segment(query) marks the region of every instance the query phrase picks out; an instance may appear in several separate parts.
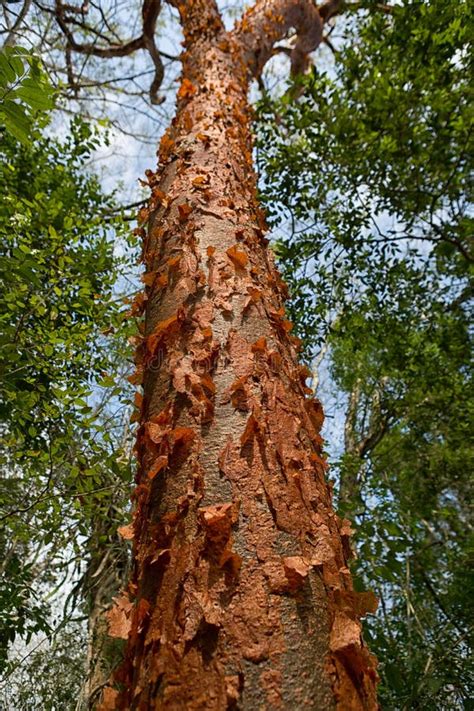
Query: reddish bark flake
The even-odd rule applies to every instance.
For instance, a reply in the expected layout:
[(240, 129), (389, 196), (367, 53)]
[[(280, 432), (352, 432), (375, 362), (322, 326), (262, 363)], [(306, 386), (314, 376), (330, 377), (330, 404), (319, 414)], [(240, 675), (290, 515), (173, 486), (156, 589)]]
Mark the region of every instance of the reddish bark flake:
[(283, 559), (283, 563), (284, 571), (288, 581), (289, 586), (291, 590), (297, 590), (302, 586), (309, 572), (310, 568), (309, 564), (300, 556), (291, 556)]
[(153, 333), (147, 338), (147, 350), (152, 355), (156, 352), (157, 348), (163, 340), (167, 334), (173, 330), (177, 326), (179, 318), (177, 313), (172, 316), (158, 323)]
[[(216, 391), (216, 386), (210, 375), (206, 373), (201, 376), (201, 382), (204, 387), (213, 395)], [(211, 332), (210, 336), (211, 334), (212, 336), (212, 330)]]
[(159, 151), (162, 161), (166, 161), (169, 156), (174, 148), (174, 142), (170, 136), (170, 131), (167, 129), (161, 139), (160, 143), (160, 147)]
[(335, 590), (335, 596), (340, 608), (345, 610), (350, 615), (360, 618), (368, 614), (373, 614), (376, 612), (378, 605), (378, 600), (375, 594), (371, 591), (358, 592), (351, 590)]
[(127, 639), (129, 633), (131, 628), (131, 615), (133, 606), (127, 595), (123, 594), (121, 596), (114, 598), (114, 605), (106, 614), (108, 622), (108, 633), (111, 637), (123, 639)]
[(162, 204), (166, 206), (169, 202), (169, 200), (165, 193), (160, 189), (158, 187), (154, 187), (152, 191), (152, 196), (158, 201)]
[(133, 524), (127, 524), (129, 525), (125, 525), (118, 528), (117, 531), (121, 537), (125, 540), (132, 540), (134, 536), (134, 529)]
[(147, 471), (147, 475), (149, 479), (153, 479), (161, 470), (167, 466), (168, 462), (168, 455), (163, 455), (158, 457)]
[(175, 270), (179, 267), (181, 260), (181, 255), (176, 255), (172, 257), (167, 261), (168, 270), (171, 271)]
[(184, 78), (178, 91), (178, 98), (183, 99), (191, 98), (197, 91), (196, 87), (192, 83), (188, 78)]
[(119, 693), (116, 689), (114, 689), (110, 686), (106, 686), (103, 690), (100, 704), (97, 711), (114, 711), (116, 708), (116, 703)]
[(351, 537), (352, 536), (354, 532), (351, 527), (351, 522), (347, 519), (343, 518), (341, 522), (340, 529), (340, 535), (343, 536)]
[(248, 419), (243, 433), (240, 438), (241, 445), (244, 446), (258, 433), (260, 428), (257, 420), (253, 413), (252, 413)]
[(145, 428), (146, 426), (146, 431), (150, 440), (156, 444), (159, 444), (168, 430), (164, 428), (158, 424), (151, 422), (147, 422)]
[(147, 299), (147, 295), (143, 292), (137, 293), (132, 302), (131, 308), (127, 315), (132, 316), (140, 316), (142, 313), (145, 307)]
[(128, 376), (127, 377), (128, 382), (129, 382), (134, 385), (141, 385), (143, 380), (143, 372), (141, 369), (137, 369), (136, 371)]
[(200, 508), (199, 513), (205, 526), (210, 529), (221, 529), (223, 526), (230, 531), (230, 526), (232, 519), (233, 504), (232, 502), (223, 504)]
[(195, 439), (196, 433), (193, 429), (185, 427), (180, 427), (173, 429), (170, 433), (170, 438), (174, 446), (179, 445), (188, 445)]
[(155, 288), (158, 289), (162, 289), (167, 286), (168, 282), (168, 276), (165, 274), (160, 274), (160, 275), (156, 277), (154, 284)]
[(141, 281), (147, 286), (151, 287), (158, 273), (157, 271), (151, 271), (146, 273), (141, 276)]
[(196, 134), (196, 138), (200, 141), (207, 145), (209, 145), (211, 141), (210, 135), (200, 132)]
[(256, 340), (253, 344), (252, 343), (251, 349), (253, 353), (264, 353), (267, 349), (267, 339), (263, 336)]
[(142, 225), (147, 223), (149, 218), (150, 212), (149, 208), (148, 207), (144, 207), (139, 210), (137, 219), (140, 225), (141, 224)]
[(248, 377), (246, 376), (242, 376), (233, 383), (230, 388), (230, 397), (233, 407), (245, 412), (249, 409), (248, 404), (250, 392), (247, 385)]
[(360, 646), (361, 627), (360, 623), (352, 619), (345, 614), (337, 611), (331, 630), (330, 639), (330, 649), (334, 652), (340, 651), (352, 646), (356, 647)]
[(241, 269), (245, 268), (249, 261), (247, 254), (239, 249), (237, 244), (226, 250), (227, 255), (231, 260), (235, 266)]
[(192, 211), (192, 206), (186, 203), (185, 203), (178, 205), (179, 218), (182, 222), (186, 221)]
[(305, 400), (305, 408), (307, 412), (316, 431), (316, 432), (320, 432), (324, 421), (324, 415), (323, 410), (321, 404), (319, 400), (315, 398)]
[(209, 180), (209, 176), (205, 175), (199, 175), (192, 179), (192, 184), (194, 187), (201, 188), (207, 184)]

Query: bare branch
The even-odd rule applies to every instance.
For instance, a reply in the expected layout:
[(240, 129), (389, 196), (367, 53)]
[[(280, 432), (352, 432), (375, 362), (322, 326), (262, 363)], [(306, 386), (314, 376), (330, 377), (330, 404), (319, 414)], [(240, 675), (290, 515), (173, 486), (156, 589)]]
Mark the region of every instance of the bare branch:
[(10, 29), (6, 38), (4, 42), (4, 47), (13, 46), (17, 40), (18, 32), (30, 8), (31, 4), (31, 0), (24, 0), (23, 5), (14, 23)]
[(336, 49), (329, 38), (329, 35), (325, 35), (327, 36), (324, 36), (322, 41), (328, 46), (331, 51), (333, 55), (336, 55), (337, 54), (337, 50)]
[(155, 70), (155, 74), (149, 92), (151, 104), (160, 104), (164, 101), (164, 97), (159, 97), (158, 92), (162, 83), (164, 75), (164, 70), (162, 61), (154, 39), (156, 23), (161, 7), (161, 0), (145, 0), (142, 8), (143, 26), (143, 39), (145, 48), (147, 49), (154, 64)]
[[(139, 37), (125, 42), (111, 40), (101, 33), (78, 20), (65, 14), (66, 10), (70, 12), (84, 12), (88, 9), (85, 3), (81, 8), (74, 8), (69, 5), (63, 5), (60, 0), (56, 0), (54, 14), (59, 27), (66, 38), (68, 49), (81, 54), (105, 58), (122, 57), (130, 55), (141, 48), (147, 50), (153, 62), (155, 71), (153, 80), (149, 91), (151, 104), (162, 104), (163, 98), (158, 97), (158, 92), (163, 80), (164, 70), (161, 55), (173, 60), (177, 58), (165, 53), (161, 53), (156, 46), (155, 39), (156, 22), (161, 8), (161, 0), (144, 0), (142, 11), (143, 32)], [(94, 33), (98, 40), (100, 38), (107, 42), (107, 46), (100, 46), (95, 42), (78, 42), (70, 28), (70, 23)], [(41, 8), (50, 12), (49, 8)]]
[(345, 451), (352, 454), (356, 452), (358, 453), (358, 447), (356, 437), (355, 426), (360, 397), (361, 383), (360, 379), (357, 379), (351, 391), (344, 429)]
[(56, 4), (55, 15), (58, 25), (65, 36), (71, 49), (78, 53), (102, 57), (123, 57), (131, 54), (137, 50), (144, 48), (144, 35), (124, 43), (116, 43), (106, 47), (100, 47), (93, 43), (78, 43), (68, 25), (64, 15), (64, 7), (59, 0), (56, 0)]

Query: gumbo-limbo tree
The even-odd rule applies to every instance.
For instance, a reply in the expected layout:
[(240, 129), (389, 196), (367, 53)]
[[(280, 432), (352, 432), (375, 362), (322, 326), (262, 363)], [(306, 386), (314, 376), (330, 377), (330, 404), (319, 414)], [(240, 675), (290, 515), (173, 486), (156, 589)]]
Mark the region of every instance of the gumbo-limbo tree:
[[(306, 383), (310, 370), (298, 363), (298, 342), (284, 313), (286, 289), (274, 265), (268, 245), (264, 215), (256, 199), (256, 179), (252, 163), (251, 110), (248, 100), (249, 86), (276, 52), (290, 54), (292, 74), (304, 73), (311, 54), (323, 41), (326, 24), (344, 8), (333, 0), (318, 7), (310, 0), (258, 0), (229, 31), (214, 0), (186, 0), (171, 3), (178, 11), (183, 33), (182, 73), (175, 117), (160, 142), (158, 170), (146, 173), (152, 197), (140, 213), (144, 290), (133, 303), (132, 315), (144, 314), (137, 339), (136, 370), (131, 380), (142, 388), (136, 398), (138, 426), (136, 449), (138, 461), (132, 523), (120, 532), (134, 543), (131, 580), (108, 613), (111, 636), (124, 638), (123, 660), (102, 690), (99, 709), (209, 709), (244, 708), (376, 709), (376, 662), (362, 640), (360, 618), (377, 604), (372, 593), (354, 591), (348, 565), (351, 531), (349, 522), (335, 515), (320, 438), (323, 410)], [(101, 45), (99, 35), (90, 43), (76, 38), (77, 16), (87, 11), (57, 2), (53, 13), (70, 52), (109, 57), (147, 49), (156, 69), (149, 94), (155, 102), (163, 73), (154, 37), (160, 2), (146, 0), (142, 8), (143, 33), (128, 43)], [(292, 47), (277, 45), (290, 32), (295, 33)]]
[(297, 35), (290, 57), (294, 74), (304, 71), (308, 55), (322, 40), (324, 23), (337, 8), (332, 2), (318, 9), (311, 1), (258, 1), (230, 32), (226, 30), (214, 0), (196, 0), (177, 4), (184, 37), (183, 69), (175, 118), (161, 140), (158, 171), (146, 174), (153, 197), (141, 213), (145, 291), (134, 304), (134, 312), (145, 311), (136, 354), (135, 382), (143, 385), (137, 400), (140, 416), (136, 448), (139, 462), (134, 499), (134, 519), (124, 535), (133, 537), (134, 559), (130, 583), (109, 614), (112, 632), (127, 637), (123, 662), (103, 695), (101, 708), (244, 709), (289, 707), (323, 709), (376, 709), (376, 666), (361, 637), (360, 616), (375, 606), (372, 594), (354, 592), (348, 567), (350, 526), (334, 514), (321, 449), (322, 408), (305, 384), (309, 372), (298, 364), (297, 345), (284, 311), (285, 287), (276, 270), (269, 251), (264, 217), (256, 199), (248, 95), (249, 81), (258, 77), (278, 42), (293, 27)]

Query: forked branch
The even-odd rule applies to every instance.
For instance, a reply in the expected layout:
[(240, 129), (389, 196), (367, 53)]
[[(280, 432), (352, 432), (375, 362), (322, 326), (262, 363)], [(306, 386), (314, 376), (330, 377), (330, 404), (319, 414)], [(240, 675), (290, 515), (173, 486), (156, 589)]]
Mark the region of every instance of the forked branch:
[(266, 63), (274, 53), (275, 43), (285, 37), (291, 29), (295, 30), (297, 35), (295, 43), (291, 50), (291, 70), (293, 75), (303, 73), (307, 67), (309, 54), (317, 48), (323, 40), (323, 28), (324, 20), (319, 9), (312, 0), (257, 0), (254, 6), (247, 11), (235, 29), (233, 35), (243, 49), (245, 60), (250, 72), (253, 76), (258, 77)]
[[(62, 4), (61, 0), (56, 0), (54, 15), (59, 27), (66, 38), (68, 48), (78, 53), (106, 58), (129, 56), (139, 49), (147, 50), (153, 62), (155, 70), (154, 77), (149, 91), (151, 104), (160, 104), (163, 100), (157, 95), (163, 79), (164, 70), (160, 52), (156, 46), (155, 37), (156, 23), (161, 7), (161, 0), (144, 0), (142, 11), (142, 34), (137, 38), (124, 42), (113, 42), (103, 47), (94, 42), (78, 42), (75, 37), (70, 27), (66, 11), (71, 12), (71, 6)], [(84, 12), (84, 7), (75, 9), (79, 12)], [(74, 24), (81, 24), (75, 19)]]

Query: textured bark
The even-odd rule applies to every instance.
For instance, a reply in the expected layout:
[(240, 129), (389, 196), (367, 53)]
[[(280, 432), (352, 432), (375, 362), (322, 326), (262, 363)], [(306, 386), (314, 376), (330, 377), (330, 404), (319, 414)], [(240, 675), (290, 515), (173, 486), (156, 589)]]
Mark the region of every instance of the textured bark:
[[(262, 37), (272, 30), (271, 45), (305, 15), (294, 16), (293, 9), (305, 6), (313, 14), (311, 2), (259, 2), (233, 33), (226, 33), (213, 1), (195, 0), (178, 5), (186, 42), (176, 117), (161, 142), (159, 171), (148, 175), (153, 195), (150, 208), (143, 213), (146, 293), (136, 302), (135, 309), (145, 308), (144, 332), (138, 348), (136, 382), (143, 382), (137, 450), (139, 468), (134, 496), (134, 568), (127, 592), (118, 599), (112, 618), (114, 634), (128, 638), (124, 663), (103, 695), (101, 709), (375, 709), (375, 666), (361, 638), (360, 615), (374, 606), (373, 595), (353, 592), (348, 564), (350, 526), (334, 514), (321, 451), (322, 408), (304, 382), (310, 373), (297, 363), (297, 343), (282, 309), (286, 290), (276, 270), (265, 237), (265, 222), (256, 200), (247, 94), (250, 77), (263, 66), (257, 52), (271, 53)], [(305, 45), (305, 52), (317, 45), (319, 29)]]
[(98, 505), (98, 515), (93, 524), (93, 531), (89, 544), (89, 563), (82, 584), (84, 600), (88, 615), (87, 674), (76, 705), (76, 711), (86, 711), (95, 707), (103, 689), (107, 684), (109, 678), (121, 655), (121, 643), (109, 636), (107, 614), (113, 605), (113, 600), (126, 583), (129, 572), (129, 554), (125, 543), (119, 535), (114, 524), (117, 519), (117, 508), (120, 512), (122, 500), (116, 508), (112, 503), (108, 511)]

